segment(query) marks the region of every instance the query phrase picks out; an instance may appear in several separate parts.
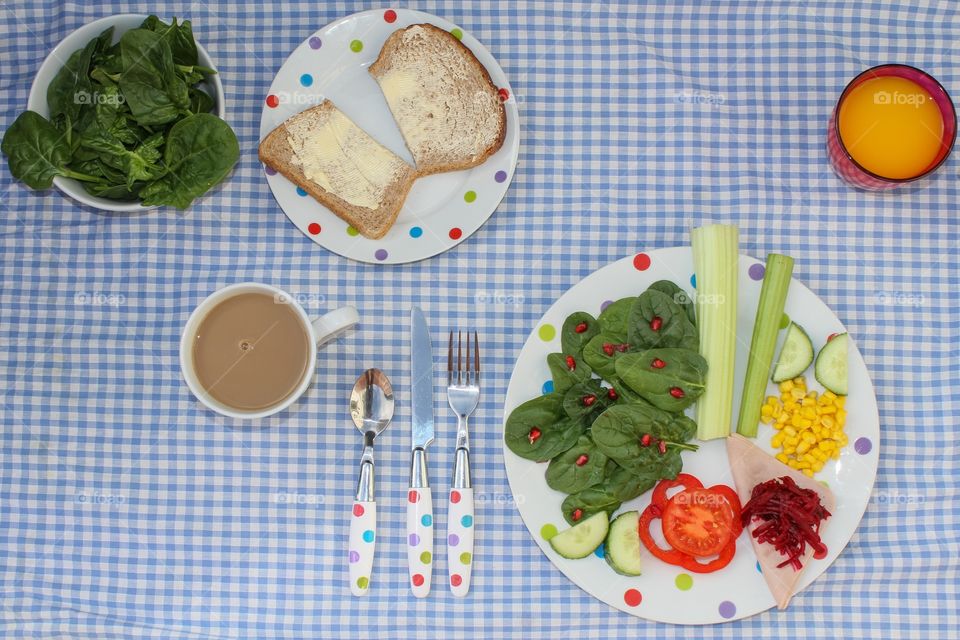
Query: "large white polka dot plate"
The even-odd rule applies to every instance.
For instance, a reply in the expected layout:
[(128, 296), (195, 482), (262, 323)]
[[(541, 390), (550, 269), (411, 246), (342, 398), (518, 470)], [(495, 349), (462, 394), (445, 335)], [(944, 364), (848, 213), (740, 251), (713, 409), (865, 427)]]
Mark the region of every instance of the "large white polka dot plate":
[(519, 152), (519, 112), (508, 80), (496, 60), (476, 39), (448, 21), (426, 13), (403, 9), (361, 11), (332, 23), (310, 36), (290, 55), (277, 74), (264, 101), (260, 130), (261, 139), (288, 118), (328, 98), (359, 126), (409, 163), (413, 161), (376, 81), (367, 72), (390, 33), (415, 23), (430, 23), (449, 31), (470, 49), (488, 71), (506, 106), (507, 130), (503, 147), (480, 166), (469, 170), (439, 174), (416, 180), (395, 224), (383, 239), (373, 240), (364, 237), (284, 177), (266, 168), (267, 180), (280, 207), (297, 227), (316, 243), (340, 255), (362, 262), (396, 264), (421, 260), (446, 251), (469, 237), (495, 212), (512, 180)]
[[(506, 471), (519, 512), (534, 539), (553, 564), (583, 590), (615, 608), (645, 619), (682, 624), (711, 624), (752, 616), (776, 605), (762, 577), (747, 533), (740, 535), (732, 564), (713, 574), (695, 574), (664, 563), (643, 550), (641, 577), (625, 577), (614, 572), (602, 557), (602, 549), (585, 559), (570, 560), (560, 557), (547, 542), (552, 534), (567, 527), (559, 507), (565, 495), (548, 488), (544, 476), (546, 463), (535, 463), (518, 457), (504, 445)], [(693, 262), (690, 248), (673, 248), (641, 253), (613, 263), (588, 276), (560, 297), (539, 321), (521, 351), (508, 388), (503, 419), (518, 405), (551, 389), (550, 372), (546, 364), (546, 354), (561, 351), (559, 331), (566, 316), (580, 309), (596, 316), (606, 302), (640, 293), (656, 280), (667, 279), (692, 292)], [(816, 477), (826, 482), (836, 495), (837, 507), (824, 526), (823, 539), (830, 551), (825, 559), (810, 561), (798, 586), (802, 590), (824, 573), (852, 538), (870, 498), (878, 464), (879, 442), (879, 420), (875, 395), (863, 358), (854, 346), (849, 353), (849, 383), (847, 433), (850, 441), (838, 460), (829, 462)], [(741, 255), (739, 272), (738, 333), (734, 412), (736, 417), (763, 274), (763, 262)], [(846, 331), (834, 313), (802, 283), (792, 281), (784, 313), (807, 330), (817, 350), (831, 334)], [(698, 452), (683, 452), (684, 471), (698, 477), (706, 487), (718, 483), (733, 485), (723, 439), (700, 443)], [(770, 453), (771, 426), (761, 425), (755, 443)], [(618, 512), (647, 507), (650, 497), (649, 492), (622, 506)], [(808, 370), (807, 378), (810, 389), (822, 390)], [(769, 383), (768, 394), (778, 394), (775, 384)], [(791, 606), (802, 605), (802, 594)]]

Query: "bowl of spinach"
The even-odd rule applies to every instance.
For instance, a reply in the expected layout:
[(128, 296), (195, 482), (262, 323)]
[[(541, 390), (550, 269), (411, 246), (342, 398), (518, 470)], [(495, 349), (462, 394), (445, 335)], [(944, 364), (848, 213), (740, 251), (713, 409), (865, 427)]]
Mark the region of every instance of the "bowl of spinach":
[(236, 136), (225, 120), (225, 94), (210, 56), (194, 38), (190, 20), (165, 22), (156, 16), (125, 14), (100, 19), (75, 30), (50, 53), (39, 69), (29, 95), (28, 107), (3, 134), (2, 149), (14, 177), (37, 191), (55, 186), (73, 199), (97, 209), (121, 212), (140, 211), (165, 205), (184, 209), (227, 176), (240, 156)]

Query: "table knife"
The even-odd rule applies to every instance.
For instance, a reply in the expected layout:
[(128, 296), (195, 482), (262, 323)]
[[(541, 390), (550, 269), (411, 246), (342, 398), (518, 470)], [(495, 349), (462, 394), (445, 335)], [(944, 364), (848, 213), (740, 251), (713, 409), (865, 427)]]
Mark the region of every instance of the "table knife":
[(426, 448), (434, 441), (433, 356), (429, 330), (422, 312), (419, 308), (414, 307), (411, 312), (411, 400), (412, 404), (411, 461), (407, 509), (407, 539), (409, 578), (412, 591), (417, 598), (426, 597), (430, 592), (433, 561), (433, 514), (432, 497), (427, 471)]

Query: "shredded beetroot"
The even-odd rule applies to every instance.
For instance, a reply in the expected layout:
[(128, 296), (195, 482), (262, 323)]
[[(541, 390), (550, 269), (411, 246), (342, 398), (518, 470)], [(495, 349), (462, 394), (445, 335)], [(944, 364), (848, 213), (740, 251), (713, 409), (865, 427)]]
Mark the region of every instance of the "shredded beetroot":
[(802, 559), (808, 543), (814, 551), (814, 558), (826, 557), (827, 549), (819, 536), (820, 523), (831, 515), (821, 502), (818, 494), (814, 490), (800, 488), (790, 476), (784, 476), (758, 484), (753, 488), (750, 499), (741, 512), (741, 522), (745, 528), (753, 519), (761, 522), (752, 533), (759, 542), (772, 544), (786, 558), (778, 567), (790, 565), (798, 572), (802, 567)]

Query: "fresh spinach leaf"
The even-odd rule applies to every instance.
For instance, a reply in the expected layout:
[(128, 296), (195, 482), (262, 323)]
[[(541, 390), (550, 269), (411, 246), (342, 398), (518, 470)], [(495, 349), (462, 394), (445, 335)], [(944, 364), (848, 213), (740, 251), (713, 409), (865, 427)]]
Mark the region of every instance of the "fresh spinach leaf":
[(144, 29), (135, 29), (125, 33), (120, 40), (123, 68), (119, 83), (122, 92), (136, 121), (143, 125), (161, 125), (175, 120), (179, 117), (190, 113), (190, 99), (187, 85), (176, 72), (169, 43), (157, 33)]
[(630, 311), (637, 297), (625, 297), (613, 302), (604, 309), (597, 318), (601, 328), (601, 332), (612, 338), (611, 342), (623, 343), (627, 342), (628, 330), (628, 322)]
[(628, 341), (634, 349), (664, 348), (679, 347), (699, 351), (699, 339), (696, 327), (691, 323), (683, 309), (669, 295), (654, 289), (649, 289), (638, 297), (631, 309), (628, 324)]
[(603, 486), (604, 491), (622, 502), (626, 502), (639, 496), (654, 487), (661, 477), (660, 469), (652, 468), (648, 469), (642, 474), (635, 473), (618, 465), (605, 478)]
[(613, 335), (602, 332), (594, 337), (583, 346), (583, 358), (590, 367), (602, 378), (609, 381), (616, 375), (615, 366), (615, 360), (629, 349), (630, 345), (624, 343)]
[[(565, 519), (571, 526), (600, 512), (605, 512), (609, 515), (613, 513), (620, 507), (621, 501), (607, 492), (601, 487), (589, 487), (579, 492), (570, 495), (562, 502), (561, 509)], [(579, 509), (579, 517), (575, 519), (574, 515)]]
[(84, 181), (99, 181), (98, 177), (71, 170), (67, 166), (70, 160), (70, 147), (65, 134), (40, 115), (32, 111), (25, 111), (17, 118), (4, 135), (0, 150), (8, 159), (12, 175), (34, 189), (45, 189), (50, 187), (55, 176), (62, 176)]
[(99, 38), (94, 38), (84, 47), (72, 53), (65, 64), (53, 78), (47, 88), (47, 99), (50, 121), (66, 131), (77, 121), (82, 107), (93, 104), (94, 98), (94, 88), (89, 76), (91, 61), (94, 52), (99, 45)]
[(581, 424), (568, 418), (563, 411), (561, 394), (553, 393), (532, 399), (520, 405), (512, 411), (505, 424), (504, 440), (509, 449), (522, 458), (537, 461), (548, 460), (574, 446), (585, 429)]
[[(552, 353), (547, 356), (547, 363), (551, 373), (555, 392), (563, 393), (575, 384), (589, 380), (592, 372), (589, 365), (577, 356), (560, 353)], [(566, 358), (572, 358), (572, 370)]]
[(687, 317), (694, 326), (696, 326), (695, 310), (693, 300), (689, 294), (673, 282), (669, 280), (660, 280), (651, 284), (649, 288), (663, 292), (667, 295), (684, 310)]
[(608, 394), (608, 389), (602, 386), (598, 380), (591, 379), (573, 385), (563, 393), (563, 411), (572, 419), (577, 420), (588, 426), (592, 423), (595, 417), (613, 403)]
[(551, 460), (545, 473), (548, 486), (555, 490), (570, 494), (600, 483), (604, 478), (605, 469), (609, 458), (597, 449), (589, 436), (584, 433), (574, 446)]
[[(656, 472), (660, 478), (665, 465), (673, 457), (679, 458), (681, 450), (696, 450), (696, 445), (686, 444), (696, 431), (696, 424), (685, 416), (672, 414), (641, 404), (620, 404), (609, 408), (595, 420), (591, 428), (591, 435), (598, 449), (614, 460), (622, 467), (637, 475), (644, 475)], [(661, 440), (664, 444), (663, 450), (657, 445)], [(643, 436), (649, 436), (648, 441)]]
[(167, 42), (172, 54), (174, 62), (178, 65), (189, 66), (194, 66), (198, 64), (198, 51), (192, 29), (191, 21), (185, 19), (179, 26), (175, 17), (170, 24), (166, 24), (155, 15), (151, 15), (141, 24), (141, 28), (154, 32)]
[(239, 158), (239, 146), (236, 136), (228, 124), (215, 115), (202, 113), (188, 116), (171, 127), (165, 143), (163, 162), (167, 171), (163, 176), (147, 185), (140, 193), (145, 205), (170, 205), (183, 209), (187, 208), (195, 198), (204, 194), (228, 174)]
[(584, 312), (575, 312), (566, 318), (561, 329), (561, 344), (563, 353), (581, 355), (584, 346), (591, 338), (599, 333), (600, 327), (596, 320), (591, 314)]
[(707, 369), (707, 361), (696, 352), (686, 349), (672, 348), (670, 349), (650, 349), (645, 351), (626, 354), (617, 359), (615, 366), (616, 374), (634, 391), (659, 409), (672, 412), (680, 412), (687, 408), (704, 392)]
[(214, 100), (204, 90), (193, 88), (189, 88), (190, 106), (189, 108), (192, 113), (208, 113), (214, 108)]

